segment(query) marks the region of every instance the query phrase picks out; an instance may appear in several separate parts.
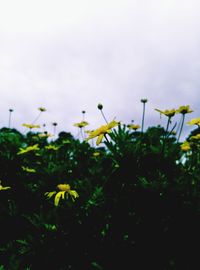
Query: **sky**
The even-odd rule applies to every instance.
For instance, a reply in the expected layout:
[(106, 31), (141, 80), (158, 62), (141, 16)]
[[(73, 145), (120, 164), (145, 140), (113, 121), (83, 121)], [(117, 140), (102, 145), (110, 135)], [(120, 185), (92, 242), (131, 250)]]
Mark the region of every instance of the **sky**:
[[(42, 113), (37, 123), (41, 125), (46, 124), (46, 128), (49, 132), (53, 131), (52, 123), (57, 122), (57, 134), (61, 131), (71, 132), (73, 136), (77, 134), (77, 128), (72, 125), (82, 120), (82, 111), (85, 110), (85, 120), (90, 123), (87, 129), (94, 129), (105, 123), (97, 107), (98, 103), (102, 103), (104, 107), (104, 113), (109, 121), (114, 118), (128, 125), (133, 119), (135, 124), (141, 124), (142, 116), (142, 107), (141, 98), (147, 98), (145, 122), (145, 129), (150, 126), (159, 125), (166, 126), (166, 118), (159, 115), (155, 108), (162, 110), (176, 108), (182, 105), (189, 105), (194, 112), (186, 116), (186, 121), (200, 116), (199, 96), (200, 90), (200, 0), (194, 0), (91, 0), (5, 0), (0, 0), (0, 127), (8, 127), (9, 108), (14, 109), (11, 119), (11, 127), (23, 131), (22, 123), (30, 123), (39, 115), (38, 107), (45, 107), (47, 111)], [(195, 128), (184, 125), (183, 137)], [(178, 114), (174, 121), (180, 122)]]

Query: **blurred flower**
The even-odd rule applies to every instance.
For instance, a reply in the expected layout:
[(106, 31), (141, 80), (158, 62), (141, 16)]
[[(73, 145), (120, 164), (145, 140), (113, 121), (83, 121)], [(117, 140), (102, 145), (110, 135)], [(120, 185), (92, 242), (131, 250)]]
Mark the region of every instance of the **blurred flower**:
[(184, 106), (180, 106), (176, 111), (178, 113), (185, 114), (194, 112), (190, 109), (190, 106), (188, 105)]
[(3, 187), (1, 184), (1, 180), (0, 183), (0, 191), (3, 190), (7, 190), (12, 188), (8, 186), (7, 187)]
[(93, 155), (95, 157), (100, 156), (100, 152), (94, 152)]
[(48, 197), (46, 198), (51, 198), (54, 194), (55, 196), (54, 201), (54, 205), (57, 206), (58, 206), (60, 199), (60, 198), (65, 199), (65, 195), (67, 200), (69, 194), (74, 202), (76, 198), (80, 196), (78, 194), (75, 190), (71, 190), (71, 188), (69, 184), (60, 184), (58, 185), (57, 186), (58, 191), (47, 192), (44, 194)]
[(63, 139), (62, 144), (71, 144), (71, 141), (69, 140), (64, 140)]
[(163, 110), (155, 109), (157, 111), (161, 114), (162, 114), (170, 118), (174, 116), (176, 112), (176, 110), (175, 109), (167, 110), (161, 111)]
[(85, 121), (80, 121), (82, 122), (76, 123), (75, 122), (74, 126), (81, 128), (86, 126), (90, 124), (89, 123)]
[(191, 150), (191, 146), (190, 146), (189, 142), (185, 141), (182, 145), (181, 143), (181, 150), (183, 151), (187, 151)]
[(23, 124), (21, 125), (31, 129), (36, 128), (40, 128), (40, 125), (27, 124)]
[(34, 169), (22, 166), (22, 169), (27, 172), (30, 173), (35, 173), (37, 171)]
[(52, 150), (55, 150), (56, 151), (60, 148), (53, 145), (52, 145), (45, 146), (45, 149)]
[(98, 109), (101, 110), (103, 109), (103, 105), (99, 103), (97, 106)]
[(200, 117), (192, 119), (188, 122), (186, 123), (189, 125), (195, 125), (200, 126)]
[(143, 103), (145, 103), (149, 100), (145, 99), (141, 99), (142, 104)]
[(89, 134), (95, 130), (85, 130), (84, 132), (88, 134)]
[(130, 129), (132, 129), (136, 131), (136, 130), (140, 128), (140, 125), (133, 124), (129, 124), (126, 126)]
[(43, 107), (39, 107), (38, 110), (41, 112), (45, 112), (47, 110)]
[(95, 130), (90, 132), (89, 135), (89, 137), (85, 139), (87, 141), (96, 137), (98, 137), (96, 143), (96, 145), (99, 145), (101, 142), (103, 138), (106, 134), (111, 132), (111, 129), (118, 125), (119, 123), (114, 120), (112, 121), (106, 125), (104, 125), (99, 128)]
[(196, 135), (190, 137), (190, 140), (200, 140), (200, 134), (196, 134)]
[(41, 149), (38, 147), (38, 144), (34, 144), (36, 145), (25, 147), (27, 148), (20, 148), (20, 151), (16, 154), (19, 155), (32, 151), (36, 151)]
[(42, 138), (46, 138), (54, 136), (53, 135), (49, 133), (44, 133), (46, 132), (42, 133), (40, 133), (39, 132), (38, 137)]

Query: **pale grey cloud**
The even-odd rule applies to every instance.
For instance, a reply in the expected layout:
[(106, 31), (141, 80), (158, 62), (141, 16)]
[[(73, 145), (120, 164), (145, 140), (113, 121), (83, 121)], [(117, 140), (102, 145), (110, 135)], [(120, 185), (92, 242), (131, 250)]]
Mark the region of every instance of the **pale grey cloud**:
[[(6, 126), (8, 121), (8, 108), (14, 107), (13, 125), (20, 129), (23, 122), (31, 122), (38, 113), (37, 108), (43, 105), (48, 110), (39, 118), (40, 123), (46, 122), (51, 130), (51, 122), (58, 122), (58, 129), (70, 131), (76, 135), (76, 129), (72, 124), (82, 119), (81, 111), (86, 110), (86, 117), (93, 129), (104, 121), (96, 107), (100, 101), (104, 104), (106, 114), (110, 120), (114, 117), (127, 123), (133, 119), (137, 122), (141, 122), (142, 107), (140, 101), (142, 97), (147, 97), (149, 101), (147, 107), (146, 126), (161, 123), (158, 113), (153, 110), (157, 108), (164, 109), (190, 104), (195, 112), (187, 118), (199, 116), (200, 112), (198, 99), (199, 91), (200, 58), (199, 51), (200, 43), (199, 14), (200, 2), (193, 0), (189, 1), (183, 0), (146, 0), (91, 1), (87, 0), (63, 1), (19, 1), (8, 0), (0, 3), (0, 91), (1, 95), (0, 106), (0, 118), (1, 126)], [(186, 127), (187, 132), (192, 129)]]

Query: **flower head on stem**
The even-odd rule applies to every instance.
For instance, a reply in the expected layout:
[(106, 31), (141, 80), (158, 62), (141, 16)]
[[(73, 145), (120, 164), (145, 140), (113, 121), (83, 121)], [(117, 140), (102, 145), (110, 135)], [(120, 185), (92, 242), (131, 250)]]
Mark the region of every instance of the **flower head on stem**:
[(65, 199), (65, 198), (67, 199), (69, 195), (70, 195), (73, 201), (75, 201), (75, 199), (79, 197), (78, 193), (74, 190), (71, 190), (71, 188), (69, 184), (58, 184), (57, 187), (57, 191), (47, 192), (44, 194), (46, 195), (48, 199), (55, 195), (54, 201), (54, 205), (57, 206), (59, 205), (60, 198)]
[(111, 131), (111, 129), (117, 126), (118, 126), (119, 123), (114, 120), (112, 121), (106, 125), (104, 125), (97, 129), (93, 131), (89, 132), (89, 137), (85, 139), (87, 141), (96, 137), (98, 137), (96, 143), (96, 145), (99, 145), (102, 141), (104, 137), (107, 139), (106, 136), (107, 133), (108, 135)]

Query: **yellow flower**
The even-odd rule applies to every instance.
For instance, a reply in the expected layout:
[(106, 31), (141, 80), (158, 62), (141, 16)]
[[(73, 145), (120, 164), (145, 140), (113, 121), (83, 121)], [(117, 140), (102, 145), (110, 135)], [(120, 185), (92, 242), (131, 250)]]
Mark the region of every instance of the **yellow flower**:
[(191, 150), (191, 146), (190, 146), (189, 142), (185, 141), (182, 145), (181, 143), (181, 150), (183, 151), (187, 151)]
[(65, 195), (67, 200), (69, 194), (74, 202), (76, 198), (80, 196), (78, 194), (75, 190), (71, 190), (71, 188), (69, 184), (59, 184), (58, 183), (57, 188), (59, 191), (46, 192), (45, 195), (48, 197), (46, 198), (51, 198), (54, 194), (55, 196), (54, 201), (54, 205), (57, 206), (58, 206), (60, 199), (60, 198), (65, 199)]
[(38, 147), (38, 144), (36, 144), (32, 146), (28, 146), (27, 148), (20, 148), (20, 151), (16, 154), (19, 155), (32, 151), (36, 151), (41, 149)]
[(42, 112), (45, 112), (47, 110), (43, 107), (39, 107), (38, 110)]
[(106, 125), (104, 125), (97, 129), (93, 131), (89, 132), (89, 137), (85, 139), (87, 141), (96, 137), (98, 137), (96, 143), (96, 145), (99, 145), (101, 142), (103, 138), (106, 134), (111, 132), (111, 129), (118, 125), (119, 123), (114, 120), (112, 121)]
[(189, 125), (195, 125), (200, 126), (200, 117), (192, 119), (188, 122), (186, 123)]
[(88, 134), (89, 134), (95, 130), (85, 130), (84, 132)]
[(24, 124), (21, 125), (31, 129), (36, 128), (40, 128), (40, 125)]
[(180, 106), (179, 109), (176, 110), (177, 113), (185, 114), (194, 112), (191, 110), (189, 105), (185, 105), (187, 106)]
[(53, 145), (52, 145), (45, 146), (45, 149), (52, 150), (55, 150), (56, 151), (60, 148)]
[(168, 117), (170, 118), (174, 116), (176, 112), (176, 110), (175, 109), (167, 110), (161, 111), (163, 110), (155, 109), (157, 111), (161, 114), (163, 114)]
[(126, 126), (130, 129), (136, 130), (140, 128), (140, 125), (133, 124), (129, 124)]
[(22, 166), (22, 169), (27, 172), (30, 173), (35, 173), (37, 171), (34, 169)]
[(196, 135), (190, 137), (190, 140), (200, 140), (200, 134), (196, 134)]
[(75, 123), (74, 126), (81, 128), (86, 126), (90, 124), (89, 123), (85, 121), (81, 121), (83, 122)]
[(42, 138), (46, 138), (54, 136), (53, 135), (49, 133), (40, 133), (39, 132), (38, 137)]
[(94, 152), (93, 155), (95, 157), (99, 156), (100, 154), (100, 152)]
[(0, 183), (0, 191), (3, 190), (7, 190), (11, 188), (12, 187), (6, 186), (8, 187), (3, 187), (1, 184), (1, 180)]

